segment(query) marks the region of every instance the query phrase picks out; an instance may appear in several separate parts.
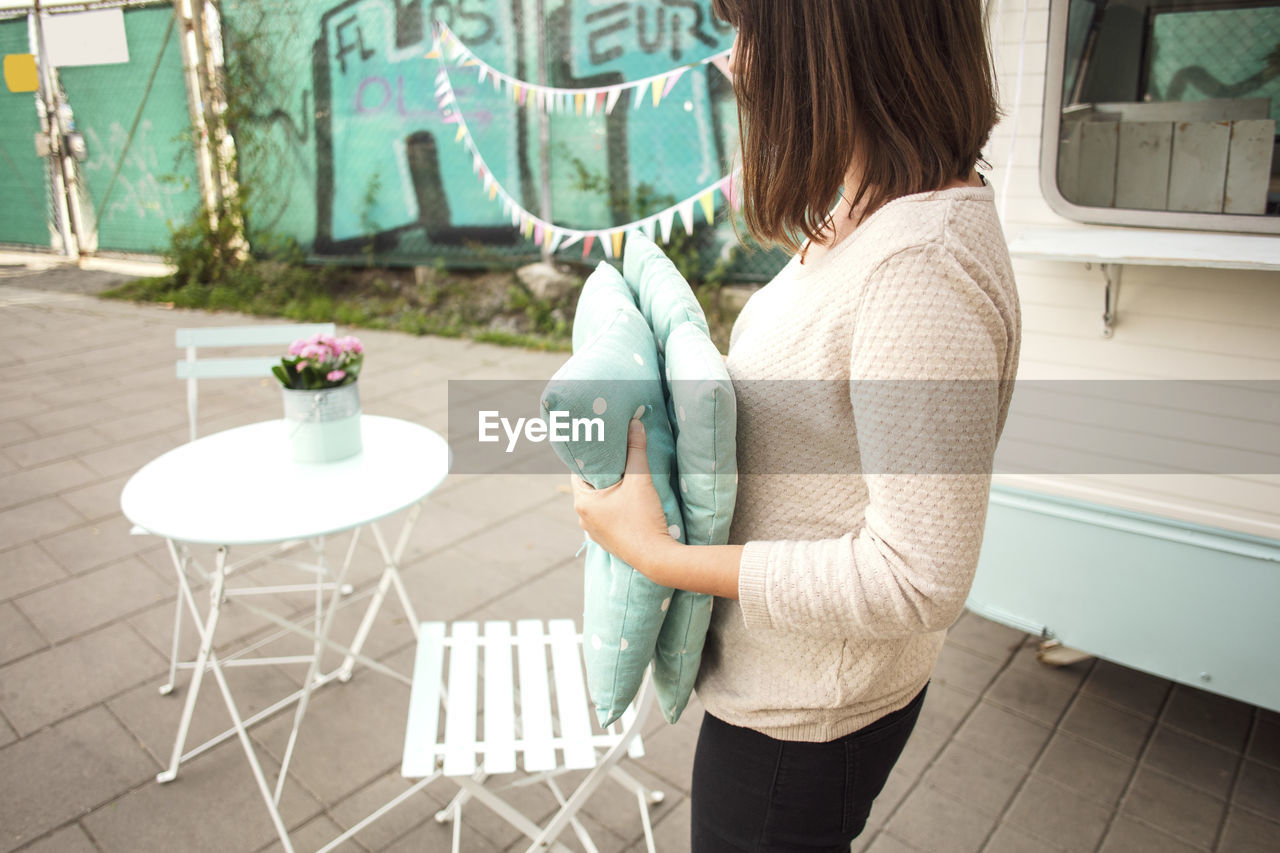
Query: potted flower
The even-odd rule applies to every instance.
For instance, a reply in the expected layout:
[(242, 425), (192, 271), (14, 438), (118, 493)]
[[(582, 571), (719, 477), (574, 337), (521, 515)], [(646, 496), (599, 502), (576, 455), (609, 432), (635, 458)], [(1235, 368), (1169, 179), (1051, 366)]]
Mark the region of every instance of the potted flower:
[(363, 361), (363, 346), (357, 338), (316, 335), (293, 342), (279, 365), (274, 365), (272, 371), (283, 387), (285, 420), (288, 425), (294, 461), (302, 462), (327, 462), (346, 458), (361, 452), (360, 406), (357, 381)]

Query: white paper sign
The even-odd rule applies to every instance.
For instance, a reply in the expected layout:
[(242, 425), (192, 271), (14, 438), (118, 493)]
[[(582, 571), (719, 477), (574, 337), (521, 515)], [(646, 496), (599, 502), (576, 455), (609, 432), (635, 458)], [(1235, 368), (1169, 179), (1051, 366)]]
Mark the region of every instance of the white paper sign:
[(52, 65), (56, 67), (84, 66), (129, 63), (129, 54), (122, 8), (45, 16), (43, 23), (45, 45)]

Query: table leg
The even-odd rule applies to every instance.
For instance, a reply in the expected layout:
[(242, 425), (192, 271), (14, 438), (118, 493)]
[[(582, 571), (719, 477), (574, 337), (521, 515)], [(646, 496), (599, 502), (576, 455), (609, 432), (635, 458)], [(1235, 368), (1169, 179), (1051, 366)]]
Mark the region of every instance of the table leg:
[(400, 535), (393, 550), (389, 548), (380, 528), (376, 522), (369, 525), (385, 564), (384, 571), (351, 645), (351, 650), (339, 670), (339, 679), (344, 682), (349, 681), (355, 661), (359, 658), (369, 632), (390, 588), (393, 584), (415, 637), (418, 630), (418, 619), (403, 583), (398, 568), (412, 533), (421, 514), (423, 502), (419, 501), (411, 507), (401, 529)]
[(182, 594), (191, 610), (200, 634), (200, 647), (185, 703), (168, 769), (157, 775), (157, 781), (163, 783), (171, 781), (176, 777), (206, 667), (211, 655), (214, 635), (220, 614), (227, 556), (227, 547), (218, 548), (210, 596), (211, 600), (210, 610), (204, 625), (200, 626), (198, 610), (185, 575), (179, 570), (179, 580)]
[(183, 609), (185, 605), (181, 587), (181, 579), (185, 579), (187, 575), (187, 569), (190, 559), (190, 554), (186, 546), (182, 546), (180, 555), (177, 544), (172, 540), (166, 540), (171, 559), (180, 578), (180, 584), (178, 594), (175, 601), (175, 612), (169, 673), (167, 682), (159, 688), (160, 695), (169, 695), (175, 687), (179, 653)]
[[(322, 655), (328, 643), (328, 638), (337, 609), (342, 587), (350, 568), (358, 539), (353, 535), (345, 557), (335, 580), (335, 586), (322, 620), (318, 609), (317, 620), (319, 630), (314, 639), (315, 652), (309, 667), (295, 713), (295, 717), (281, 765), (274, 794), (274, 803), (278, 805), (301, 725), (306, 713), (312, 692), (317, 685)], [(318, 567), (325, 567), (322, 538), (317, 551)], [(317, 572), (317, 608), (321, 603), (319, 582), (324, 573)]]

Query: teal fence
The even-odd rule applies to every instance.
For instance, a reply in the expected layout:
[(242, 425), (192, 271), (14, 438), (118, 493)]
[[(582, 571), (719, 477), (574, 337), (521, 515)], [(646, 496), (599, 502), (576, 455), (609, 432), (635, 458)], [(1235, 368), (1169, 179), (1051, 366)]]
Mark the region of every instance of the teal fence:
[[(34, 139), (40, 129), (34, 94), (10, 92), (6, 86), (0, 86), (0, 243), (21, 244), (48, 247), (51, 241), (49, 180), (47, 161), (37, 156)], [(0, 55), (30, 53), (27, 22), (24, 18), (0, 21)]]

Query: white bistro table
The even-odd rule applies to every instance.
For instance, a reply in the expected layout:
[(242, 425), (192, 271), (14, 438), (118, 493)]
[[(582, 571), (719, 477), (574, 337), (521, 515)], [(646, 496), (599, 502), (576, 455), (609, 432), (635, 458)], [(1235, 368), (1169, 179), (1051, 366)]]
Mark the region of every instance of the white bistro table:
[[(421, 510), (421, 501), (445, 479), (451, 460), (447, 442), (434, 431), (404, 420), (366, 415), (361, 418), (363, 452), (342, 461), (314, 464), (292, 462), (286, 421), (261, 422), (204, 437), (174, 449), (144, 466), (126, 483), (121, 499), (123, 514), (141, 530), (166, 539), (180, 587), (178, 614), (184, 605), (196, 623), (200, 644), (169, 767), (156, 778), (163, 783), (175, 779), (180, 763), (235, 735), (239, 738), (285, 850), (293, 850), (277, 806), (311, 691), (336, 677), (347, 681), (355, 661), (409, 684), (408, 678), (361, 654), (362, 645), (389, 590), (394, 587), (411, 626), (419, 625), (399, 574), (398, 565)], [(215, 635), (223, 604), (235, 595), (237, 604), (314, 643), (313, 654), (288, 658), (240, 658), (236, 664), (306, 663), (309, 671), (302, 689), (246, 720), (241, 717), (215, 648)], [(315, 581), (316, 607), (314, 631), (244, 600), (249, 596), (282, 591), (283, 587), (227, 587), (237, 566), (228, 560), (232, 547), (309, 540), (316, 554)], [(362, 527), (372, 531), (385, 566), (358, 629), (348, 647), (335, 642), (328, 636)], [(246, 728), (297, 701), (294, 723), (274, 791), (269, 787)], [(231, 718), (232, 728), (184, 754), (185, 743), (202, 681), (207, 671), (215, 679)], [(190, 571), (194, 564), (187, 546), (194, 544), (217, 546), (214, 570), (202, 573), (210, 585), (208, 610), (202, 614), (192, 590)], [(346, 531), (354, 531), (342, 565), (334, 573), (324, 562), (323, 537)], [(377, 522), (404, 509), (410, 510), (392, 548)], [(329, 647), (344, 655), (343, 663), (329, 673), (320, 674), (321, 652)], [(177, 656), (177, 630), (168, 688), (172, 686)], [(332, 845), (364, 825), (364, 821)]]

